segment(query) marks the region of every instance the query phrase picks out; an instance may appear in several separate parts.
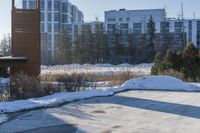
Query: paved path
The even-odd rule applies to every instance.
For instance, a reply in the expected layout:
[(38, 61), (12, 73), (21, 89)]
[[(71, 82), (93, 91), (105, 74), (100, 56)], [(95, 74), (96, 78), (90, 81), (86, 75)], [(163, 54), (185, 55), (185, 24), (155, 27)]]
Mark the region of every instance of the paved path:
[(12, 114), (9, 120), (3, 124), (0, 125), (0, 133), (71, 133), (75, 132), (80, 133), (109, 133), (113, 132), (120, 133), (200, 133), (200, 93), (173, 92), (151, 91), (130, 91), (128, 92), (121, 93), (111, 97), (101, 97), (84, 100), (79, 101), (70, 103), (57, 108), (43, 109), (33, 111), (25, 112), (18, 114)]

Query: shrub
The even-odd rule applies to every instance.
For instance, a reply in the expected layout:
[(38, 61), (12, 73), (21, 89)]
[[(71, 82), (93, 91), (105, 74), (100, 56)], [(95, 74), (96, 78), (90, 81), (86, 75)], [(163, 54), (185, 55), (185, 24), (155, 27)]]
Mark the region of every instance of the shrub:
[(80, 91), (81, 87), (81, 84), (83, 80), (83, 76), (80, 74), (74, 74), (68, 75), (66, 74), (64, 75), (59, 78), (58, 77), (58, 82), (59, 82), (63, 83), (64, 89), (65, 91), (69, 92), (73, 92)]
[(10, 94), (11, 94), (10, 96), (11, 100), (20, 99), (25, 99), (33, 97), (38, 97), (42, 96), (42, 92), (40, 88), (40, 83), (38, 79), (33, 76), (28, 76), (22, 73), (18, 73), (20, 74), (17, 74), (11, 77), (11, 87)]
[(196, 47), (192, 44), (189, 45), (183, 50), (182, 55), (182, 59), (183, 63), (182, 72), (184, 73), (184, 77), (187, 78), (189, 78), (193, 80), (194, 81), (196, 81), (197, 77), (200, 77), (199, 72), (200, 68), (199, 70), (200, 67), (199, 52), (197, 48), (194, 48)]
[(192, 44), (187, 45), (187, 46), (182, 52), (178, 53), (168, 50), (166, 54), (163, 59), (158, 55), (156, 56), (154, 62), (155, 64), (151, 71), (151, 72), (153, 75), (162, 74), (175, 75), (179, 75), (178, 77), (184, 80), (195, 81), (199, 80), (200, 78), (200, 53), (196, 47), (191, 43)]

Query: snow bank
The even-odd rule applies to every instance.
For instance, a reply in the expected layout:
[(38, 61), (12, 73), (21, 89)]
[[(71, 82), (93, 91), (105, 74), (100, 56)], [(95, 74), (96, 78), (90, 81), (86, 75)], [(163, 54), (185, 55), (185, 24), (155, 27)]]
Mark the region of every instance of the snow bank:
[(178, 79), (174, 77), (168, 76), (151, 76), (147, 77), (143, 77), (130, 80), (126, 82), (123, 86), (125, 88), (133, 88), (134, 85), (134, 88), (139, 89), (157, 90), (163, 90), (180, 91), (195, 91), (199, 89), (200, 89), (200, 85), (199, 87), (197, 83), (195, 86), (195, 84), (184, 82), (183, 81)]
[(118, 65), (118, 67), (130, 67), (134, 66), (126, 63)]
[(107, 64), (94, 64), (96, 65), (86, 64), (82, 65), (78, 64), (70, 64), (68, 65), (64, 65), (46, 66), (41, 66), (41, 74), (60, 74), (67, 73), (65, 74), (78, 73), (87, 73), (103, 75), (118, 74), (124, 73), (126, 72), (130, 72), (136, 75), (149, 75), (151, 71), (153, 64), (140, 64), (136, 65), (126, 64), (117, 65)]
[(9, 113), (18, 111), (34, 109), (39, 108), (50, 107), (68, 102), (94, 97), (101, 96), (108, 96), (124, 91), (133, 89), (152, 90), (163, 90), (184, 91), (198, 91), (200, 90), (200, 86), (193, 84), (184, 82), (180, 80), (173, 77), (167, 76), (145, 76), (147, 77), (138, 78), (130, 80), (125, 83), (120, 87), (113, 88), (109, 89), (99, 90), (93, 90), (80, 92), (64, 93), (57, 93), (53, 95), (40, 98), (34, 98), (26, 100), (21, 100), (10, 102), (6, 102), (0, 103), (0, 112), (3, 113)]
[(4, 114), (1, 114), (0, 117), (0, 124), (8, 120), (8, 116)]

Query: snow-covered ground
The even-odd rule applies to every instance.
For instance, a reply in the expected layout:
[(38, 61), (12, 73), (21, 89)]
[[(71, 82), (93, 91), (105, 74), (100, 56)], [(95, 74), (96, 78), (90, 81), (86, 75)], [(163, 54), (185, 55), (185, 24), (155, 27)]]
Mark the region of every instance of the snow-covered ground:
[(144, 77), (132, 79), (123, 84), (122, 86), (113, 88), (98, 90), (92, 90), (79, 92), (65, 93), (58, 93), (40, 98), (34, 98), (26, 100), (21, 100), (10, 102), (4, 102), (0, 103), (0, 112), (3, 113), (7, 113), (25, 110), (40, 108), (47, 107), (51, 107), (60, 104), (77, 100), (100, 96), (109, 96), (123, 91), (135, 89), (142, 90), (162, 90), (183, 91), (200, 91), (200, 84), (195, 84), (184, 82), (180, 80), (173, 77), (167, 76), (146, 76)]
[(8, 116), (4, 114), (0, 114), (0, 123), (2, 123), (8, 120)]
[(114, 74), (118, 74), (126, 72), (130, 72), (137, 75), (149, 75), (151, 71), (153, 64), (142, 64), (136, 65), (124, 64), (113, 66), (115, 65), (107, 64), (94, 64), (96, 65), (86, 64), (82, 65), (78, 64), (71, 64), (69, 65), (64, 65), (46, 66), (41, 66), (42, 71), (40, 72), (43, 74), (55, 74), (72, 73), (87, 73), (100, 74), (107, 75)]
[(0, 78), (0, 87), (3, 86), (8, 86), (10, 82), (10, 79), (8, 78)]

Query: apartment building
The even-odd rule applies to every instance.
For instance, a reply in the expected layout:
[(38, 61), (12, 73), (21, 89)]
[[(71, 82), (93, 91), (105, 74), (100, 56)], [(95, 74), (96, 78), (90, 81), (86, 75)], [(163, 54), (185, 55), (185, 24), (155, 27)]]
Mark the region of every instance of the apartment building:
[[(40, 38), (43, 40), (48, 40), (46, 41), (41, 41), (43, 42), (47, 42), (48, 53), (49, 57), (54, 57), (54, 54), (56, 50), (56, 42), (59, 36), (59, 33), (62, 32), (67, 32), (67, 33), (72, 42), (73, 41), (77, 33), (77, 26), (75, 26), (84, 22), (84, 17), (82, 12), (74, 5), (69, 1), (67, 0), (41, 0), (41, 34), (43, 34), (42, 37), (47, 37), (47, 39), (45, 38)], [(22, 8), (33, 9), (36, 7), (36, 3), (35, 0), (23, 0)], [(47, 44), (43, 44), (41, 45), (45, 45)], [(43, 35), (46, 34), (48, 35)]]
[[(104, 24), (105, 30), (108, 35), (108, 39), (109, 38), (109, 34), (114, 30), (112, 29), (119, 29), (123, 34), (125, 39), (123, 39), (122, 43), (126, 44), (128, 43), (127, 34), (131, 33), (138, 34), (145, 34), (147, 31), (147, 23), (151, 15), (155, 23), (155, 33), (159, 36), (158, 40), (160, 40), (160, 35), (158, 35), (162, 33), (162, 25), (164, 21), (168, 23), (167, 27), (168, 31), (172, 34), (174, 49), (178, 50), (183, 46), (181, 46), (184, 42), (184, 44), (188, 44), (189, 42), (193, 42), (196, 46), (196, 47), (200, 48), (200, 19), (188, 19), (168, 18), (166, 17), (166, 13), (165, 9), (155, 9), (135, 10), (131, 10), (119, 9), (121, 10), (116, 10), (106, 11), (105, 14), (105, 19)], [(158, 44), (161, 41), (157, 41)]]

